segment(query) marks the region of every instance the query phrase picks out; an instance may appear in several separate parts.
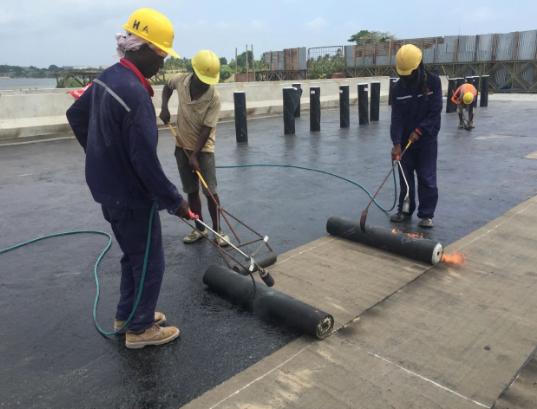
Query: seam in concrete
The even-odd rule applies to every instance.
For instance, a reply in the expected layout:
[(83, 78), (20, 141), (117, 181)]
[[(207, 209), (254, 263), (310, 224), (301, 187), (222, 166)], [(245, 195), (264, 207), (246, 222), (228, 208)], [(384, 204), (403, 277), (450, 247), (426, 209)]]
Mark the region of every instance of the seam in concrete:
[(311, 345), (306, 345), (290, 357), (273, 368), (260, 376), (256, 378), (240, 388), (233, 392), (223, 399), (218, 402), (214, 405), (208, 409), (213, 409), (217, 407), (232, 397), (238, 394), (242, 391), (246, 389), (255, 383), (261, 380), (294, 359), (303, 352), (307, 349), (311, 347)]
[[(374, 357), (384, 362), (396, 367), (401, 370), (410, 375), (418, 378), (439, 388), (462, 399), (475, 404), (479, 406), (484, 408), (491, 409), (491, 406), (487, 405), (483, 403), (472, 399), (460, 393), (441, 384), (418, 373), (408, 369), (392, 361), (373, 352), (365, 351), (369, 355)], [(359, 345), (358, 348), (363, 349), (359, 347)]]
[(519, 378), (520, 374), (523, 370), (536, 355), (537, 357), (537, 347), (536, 347), (526, 360), (516, 372), (512, 378), (498, 396), (495, 400), (491, 408), (492, 409), (494, 409), (499, 399), (501, 399), (504, 395), (511, 387), (515, 381)]
[(459, 250), (465, 248), (493, 232), (498, 228), (504, 224), (509, 221), (514, 217), (526, 211), (529, 207), (533, 206), (535, 201), (535, 197), (528, 200), (528, 204), (515, 212), (512, 212), (506, 219), (502, 218), (502, 221), (498, 223), (491, 228), (486, 231), (482, 234), (479, 235), (467, 243), (463, 244), (459, 247), (456, 248)]

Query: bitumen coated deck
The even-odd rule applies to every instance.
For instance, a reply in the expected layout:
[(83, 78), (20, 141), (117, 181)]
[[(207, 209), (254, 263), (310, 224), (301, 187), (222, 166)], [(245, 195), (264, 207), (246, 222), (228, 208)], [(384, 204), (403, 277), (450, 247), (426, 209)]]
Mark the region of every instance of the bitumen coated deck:
[[(272, 270), (278, 288), (334, 314), (338, 331), (325, 341), (318, 342), (262, 321), (207, 291), (200, 280), (208, 264), (221, 261), (207, 242), (185, 247), (180, 240), (189, 228), (170, 215), (161, 213), (167, 265), (159, 306), (182, 331), (181, 339), (165, 347), (126, 351), (120, 339), (106, 340), (97, 334), (90, 319), (94, 288), (91, 268), (104, 239), (86, 236), (51, 239), (0, 257), (0, 316), (2, 320), (0, 407), (49, 408), (176, 408), (188, 403), (191, 408), (341, 407), (346, 408), (458, 408), (487, 407), (532, 409), (536, 401), (534, 349), (537, 345), (535, 248), (537, 215), (537, 161), (531, 158), (537, 147), (533, 124), (537, 103), (532, 101), (497, 100), (492, 97), (489, 108), (478, 110), (474, 132), (456, 130), (457, 115), (444, 115), (439, 142), (438, 170), (440, 198), (434, 229), (426, 235), (465, 251), (469, 262), (462, 268), (432, 267), (326, 236), (325, 220), (333, 215), (357, 219), (368, 198), (354, 186), (328, 176), (293, 169), (251, 168), (218, 171), (220, 196), (225, 207), (271, 238), (270, 242), (281, 257)], [(74, 139), (0, 148), (0, 248), (50, 232), (89, 228), (110, 231), (83, 180), (83, 153)], [(381, 122), (359, 127), (354, 114), (349, 130), (340, 130), (338, 111), (322, 111), (321, 132), (310, 134), (307, 113), (297, 123), (296, 136), (284, 136), (281, 117), (249, 121), (250, 142), (245, 146), (235, 145), (233, 123), (219, 124), (216, 164), (280, 163), (317, 168), (348, 177), (374, 190), (389, 167), (389, 108), (381, 107)], [(102, 266), (103, 298), (99, 312), (102, 324), (111, 325), (118, 286), (119, 251), (115, 245)], [(158, 151), (167, 175), (179, 184), (170, 135), (163, 131)], [(368, 222), (388, 227), (385, 215), (372, 207)], [(388, 186), (380, 197), (385, 204), (391, 202), (392, 187)], [(402, 229), (418, 232), (415, 219)]]

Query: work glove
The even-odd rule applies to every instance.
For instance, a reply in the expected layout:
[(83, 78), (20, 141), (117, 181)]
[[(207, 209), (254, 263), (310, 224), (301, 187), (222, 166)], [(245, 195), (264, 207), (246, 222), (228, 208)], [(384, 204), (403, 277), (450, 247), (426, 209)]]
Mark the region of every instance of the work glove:
[(414, 131), (410, 134), (409, 138), (409, 142), (410, 141), (413, 143), (417, 142), (420, 138), (420, 135), (415, 131)]
[(168, 108), (162, 108), (160, 113), (159, 118), (162, 120), (164, 124), (168, 124), (170, 122), (171, 116), (169, 111)]
[(184, 200), (180, 201), (180, 205), (175, 214), (179, 217), (182, 218), (189, 220), (192, 220), (198, 217), (190, 210), (188, 203), (188, 201)]
[(392, 161), (399, 161), (401, 156), (401, 144), (395, 144), (392, 149), (391, 153)]

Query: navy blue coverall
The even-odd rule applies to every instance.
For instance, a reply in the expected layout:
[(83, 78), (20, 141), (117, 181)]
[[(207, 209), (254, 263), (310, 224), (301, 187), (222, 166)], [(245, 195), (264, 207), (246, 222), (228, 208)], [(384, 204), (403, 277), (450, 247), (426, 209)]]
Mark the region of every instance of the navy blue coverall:
[[(417, 215), (421, 218), (433, 218), (438, 199), (437, 179), (436, 175), (437, 157), (437, 137), (441, 126), (442, 94), (440, 78), (436, 75), (426, 72), (425, 87), (419, 85), (407, 86), (401, 79), (394, 84), (392, 105), (391, 126), (391, 138), (394, 145), (399, 144), (404, 148), (408, 141), (410, 134), (414, 131), (421, 135), (420, 139), (409, 148), (403, 157), (401, 163), (409, 185), (410, 208), (408, 213), (412, 214), (416, 208), (414, 171), (417, 176), (419, 205)], [(398, 209), (400, 213), (407, 188), (401, 177), (400, 185), (401, 185)]]
[[(85, 172), (87, 183), (95, 201), (101, 204), (104, 217), (110, 224), (122, 251), (121, 268), (120, 300), (117, 307), (116, 320), (126, 320), (132, 309), (142, 270), (150, 213), (153, 203), (157, 203), (159, 209), (166, 209), (170, 212), (176, 212), (183, 200), (176, 188), (165, 176), (157, 155), (158, 135), (155, 112), (150, 95), (151, 88), (137, 69), (127, 62), (127, 66), (118, 63), (105, 70), (67, 111), (67, 117), (76, 137), (86, 152)], [(133, 331), (141, 331), (153, 325), (155, 309), (161, 286), (165, 266), (160, 219), (156, 212), (151, 233), (151, 245), (146, 276), (141, 301), (128, 328)]]

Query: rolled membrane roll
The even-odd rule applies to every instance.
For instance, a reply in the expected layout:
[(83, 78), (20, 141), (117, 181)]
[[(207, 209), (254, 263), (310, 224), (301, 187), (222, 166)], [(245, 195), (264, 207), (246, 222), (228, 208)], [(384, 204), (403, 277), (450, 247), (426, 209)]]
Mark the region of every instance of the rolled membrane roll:
[(295, 299), (277, 290), (259, 284), (254, 289), (251, 278), (240, 274), (223, 266), (212, 265), (206, 271), (202, 281), (212, 290), (233, 303), (245, 307), (263, 319), (278, 323), (294, 329), (318, 339), (324, 339), (332, 332), (334, 321), (333, 317), (329, 314), (301, 301)]
[(370, 226), (366, 226), (365, 232), (361, 230), (359, 223), (336, 217), (330, 217), (327, 222), (327, 232), (332, 235), (363, 244), (407, 257), (434, 265), (440, 262), (443, 252), (443, 248), (442, 244), (436, 241), (424, 238), (413, 238), (402, 232), (394, 232), (390, 230), (382, 228)]

